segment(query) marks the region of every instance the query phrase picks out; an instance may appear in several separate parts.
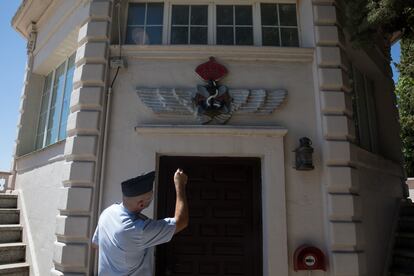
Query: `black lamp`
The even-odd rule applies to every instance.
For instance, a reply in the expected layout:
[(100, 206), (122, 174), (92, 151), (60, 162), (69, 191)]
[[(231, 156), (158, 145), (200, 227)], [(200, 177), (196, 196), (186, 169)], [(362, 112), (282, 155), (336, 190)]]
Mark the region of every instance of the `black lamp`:
[(299, 139), (300, 145), (297, 149), (294, 150), (295, 154), (295, 169), (298, 170), (313, 170), (314, 168), (312, 155), (314, 150), (311, 146), (312, 142), (309, 138), (305, 137), (303, 137)]

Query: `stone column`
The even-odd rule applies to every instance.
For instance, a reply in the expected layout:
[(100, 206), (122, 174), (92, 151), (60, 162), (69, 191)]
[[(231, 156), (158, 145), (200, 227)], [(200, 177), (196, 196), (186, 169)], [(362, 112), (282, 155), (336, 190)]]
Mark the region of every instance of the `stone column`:
[(36, 45), (37, 33), (36, 23), (33, 21), (29, 27), (29, 35), (26, 48), (27, 50), (27, 61), (25, 71), (24, 79), (24, 83), (21, 94), (20, 101), (19, 113), (17, 127), (17, 135), (13, 152), (12, 175), (6, 182), (8, 186), (6, 189), (10, 190), (14, 190), (15, 186), (16, 178), (16, 159), (18, 156), (18, 149), (22, 134), (21, 127), (22, 129), (22, 124), (23, 116), (27, 102), (27, 95), (29, 92), (29, 84), (30, 78), (32, 74), (34, 54), (33, 53)]
[(112, 0), (86, 2), (89, 6), (89, 17), (79, 30), (78, 47), (76, 54), (76, 67), (73, 80), (74, 88), (72, 92), (67, 130), (68, 135), (65, 146), (65, 163), (63, 171), (62, 194), (57, 218), (56, 235), (57, 240), (55, 244), (52, 275), (92, 275), (93, 267), (93, 253), (91, 249), (91, 241), (97, 205), (96, 200), (99, 190), (100, 143), (103, 135), (104, 105), (104, 97), (106, 89), (109, 48), (109, 39), (112, 4)]
[(364, 251), (361, 239), (361, 213), (357, 171), (352, 164), (355, 159), (351, 142), (355, 139), (355, 126), (353, 120), (352, 101), (351, 97), (352, 87), (349, 76), (351, 67), (345, 51), (346, 40), (343, 30), (344, 25), (341, 19), (341, 14), (344, 14), (343, 5), (340, 0), (313, 0), (313, 6), (317, 67), (319, 88), (321, 103), (321, 112), (323, 135), (324, 169), (326, 173), (326, 177), (328, 208), (327, 212), (328, 218), (330, 257), (331, 275), (364, 275), (366, 269)]

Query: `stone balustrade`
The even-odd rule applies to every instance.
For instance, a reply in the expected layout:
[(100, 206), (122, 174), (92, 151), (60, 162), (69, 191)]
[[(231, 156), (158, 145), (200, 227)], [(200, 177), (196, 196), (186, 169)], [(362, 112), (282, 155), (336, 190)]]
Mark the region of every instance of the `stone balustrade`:
[(9, 177), (12, 174), (9, 172), (4, 172), (0, 171), (0, 192), (5, 192), (7, 190)]

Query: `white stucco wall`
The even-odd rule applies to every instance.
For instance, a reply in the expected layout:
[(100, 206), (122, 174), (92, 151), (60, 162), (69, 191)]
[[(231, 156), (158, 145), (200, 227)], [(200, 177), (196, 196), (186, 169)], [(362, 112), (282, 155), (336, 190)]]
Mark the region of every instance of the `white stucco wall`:
[(395, 219), (397, 203), (402, 197), (402, 185), (403, 179), (401, 171), (398, 165), (363, 150), (358, 150), (358, 179), (360, 190), (360, 199), (357, 206), (359, 215), (361, 213), (360, 238), (360, 248), (365, 250), (367, 275), (381, 275), (384, 271), (387, 259), (390, 253), (391, 232)]
[[(121, 199), (120, 182), (157, 166), (157, 157), (161, 154), (221, 156), (253, 156), (262, 158), (262, 166), (264, 185), (269, 185), (268, 175), (283, 176), (285, 182), (278, 180), (275, 196), (285, 208), (284, 212), (275, 213), (273, 218), (264, 211), (267, 225), (283, 235), (274, 239), (274, 232), (265, 232), (264, 245), (268, 242), (281, 251), (269, 251), (265, 255), (265, 264), (282, 256), (275, 266), (266, 266), (268, 274), (279, 267), (290, 275), (307, 275), (303, 272), (293, 273), (292, 257), (295, 249), (305, 243), (314, 245), (326, 252), (330, 249), (325, 182), (326, 172), (323, 167), (322, 152), (323, 136), (317, 67), (313, 49), (272, 49), (265, 47), (226, 47), (208, 46), (204, 47), (188, 46), (171, 47), (167, 46), (128, 46), (123, 49), (129, 67), (121, 69), (114, 86), (108, 140), (107, 162), (104, 175), (103, 208)], [(232, 126), (279, 126), (287, 130), (285, 138), (251, 137), (214, 138), (191, 136), (168, 138), (152, 134), (144, 138), (135, 131), (136, 125), (151, 124), (198, 124), (193, 117), (157, 116), (140, 101), (135, 91), (136, 87), (148, 87), (193, 88), (204, 82), (193, 71), (198, 65), (207, 61), (212, 55), (229, 70), (229, 74), (221, 83), (231, 88), (264, 89), (286, 89), (288, 93), (287, 101), (272, 116), (235, 115), (228, 124)], [(29, 221), (27, 229), (32, 235), (35, 260), (39, 267), (40, 275), (48, 275), (52, 264), (53, 244), (55, 240), (55, 223), (58, 212), (59, 190), (62, 186), (63, 156), (65, 141), (20, 158), (17, 163), (17, 175), (16, 188), (22, 191), (26, 204), (25, 212)], [(359, 151), (356, 158), (360, 158), (357, 177), (360, 189), (358, 210), (362, 223), (358, 228), (358, 237), (364, 237), (365, 241), (360, 241), (365, 252), (368, 275), (379, 275), (380, 267), (375, 265), (385, 259), (384, 249), (388, 241), (390, 226), (386, 224), (391, 220), (396, 199), (401, 197), (400, 179), (395, 169), (390, 172), (384, 169), (395, 165), (376, 156)], [(34, 70), (36, 74), (46, 75), (74, 52), (77, 46), (78, 29), (88, 17), (88, 11), (84, 1), (55, 0), (38, 24), (38, 38), (34, 60)], [(387, 116), (394, 113), (391, 94), (381, 96), (392, 88), (388, 79), (384, 80), (383, 70), (376, 68), (374, 63), (354, 50), (348, 49), (349, 58), (360, 65), (360, 69), (377, 81), (378, 93), (377, 107), (382, 107), (378, 122), (386, 122), (379, 126), (381, 152), (390, 159), (398, 162), (397, 128), (394, 117)], [(294, 151), (303, 135), (313, 140), (315, 170), (302, 172), (293, 169), (294, 161)], [(299, 1), (301, 43), (302, 47), (314, 47), (313, 11), (310, 1)], [(284, 150), (269, 149), (269, 154), (284, 164), (270, 168), (265, 149), (273, 143)], [(212, 147), (223, 142), (230, 146)], [(146, 213), (152, 216), (153, 206)], [(110, 73), (110, 80), (114, 77), (113, 69)], [(325, 275), (322, 271), (311, 275)], [(115, 56), (118, 51), (112, 47)], [(282, 197), (278, 192), (284, 192)]]
[(31, 272), (35, 275), (50, 275), (50, 271), (53, 265), (54, 244), (56, 240), (56, 218), (61, 200), (60, 196), (62, 184), (63, 173), (65, 140), (49, 146), (40, 150), (34, 151), (35, 137), (38, 121), (44, 77), (51, 72), (73, 53), (77, 48), (77, 37), (79, 28), (88, 16), (88, 7), (85, 1), (73, 1), (57, 0), (52, 3), (37, 23), (37, 36), (36, 45), (33, 55), (33, 65), (30, 79), (27, 88), (28, 94), (22, 107), (22, 126), (19, 133), (20, 141), (17, 147), (17, 157), (16, 165), (17, 175), (15, 184), (21, 195), (21, 200), (25, 200), (21, 205), (23, 216), (21, 222), (24, 226), (24, 238), (27, 245), (27, 257), (31, 265)]
[(359, 198), (355, 207), (361, 223), (358, 227), (359, 248), (365, 252), (365, 259), (363, 263), (367, 275), (381, 275), (386, 267), (389, 254), (393, 223), (395, 219), (397, 204), (403, 197), (403, 190), (402, 186), (404, 177), (402, 166), (401, 144), (399, 134), (398, 112), (395, 102), (394, 85), (391, 75), (390, 65), (385, 56), (381, 55), (380, 51), (375, 49), (371, 53), (367, 53), (360, 49), (356, 49), (348, 44), (346, 50), (351, 63), (367, 77), (374, 82), (373, 92), (375, 101), (378, 134), (376, 138), (378, 143), (378, 153), (372, 153), (355, 146), (353, 160), (356, 167), (357, 177), (356, 181), (360, 191)]
[[(285, 89), (289, 92), (287, 102), (271, 116), (235, 115), (228, 124), (234, 126), (271, 125), (286, 128), (288, 132), (284, 139), (284, 153), (279, 153), (284, 160), (285, 168), (273, 167), (276, 173), (285, 173), (286, 200), (287, 236), (289, 263), (295, 248), (305, 243), (311, 243), (324, 249), (323, 202), (320, 177), (320, 145), (318, 140), (312, 67), (313, 62), (273, 62), (241, 61), (222, 58), (217, 54), (216, 59), (228, 68), (229, 74), (221, 83), (231, 88), (242, 88)], [(128, 68), (120, 71), (113, 90), (113, 97), (104, 188), (103, 208), (121, 199), (120, 182), (148, 170), (153, 169), (156, 165), (155, 153), (149, 150), (134, 130), (135, 126), (142, 124), (198, 124), (193, 117), (157, 116), (141, 102), (135, 91), (135, 87), (154, 87), (191, 88), (203, 83), (193, 70), (199, 65), (208, 60), (208, 53), (203, 57), (191, 58), (183, 62), (171, 56), (167, 59), (141, 59), (140, 55), (145, 54), (145, 48), (141, 53), (131, 54), (128, 58)], [(307, 136), (313, 139), (315, 151), (314, 158), (316, 170), (306, 172), (299, 172), (292, 168), (294, 164), (294, 155), (292, 151), (298, 146), (298, 138)], [(204, 140), (200, 140), (198, 148), (193, 146), (186, 151), (180, 151), (181, 145), (177, 139), (166, 140), (164, 146), (178, 155), (192, 155), (202, 152)], [(248, 143), (240, 144), (231, 156), (251, 154), (262, 140), (252, 137)], [(186, 137), (187, 144), (196, 143), (198, 137)], [(263, 238), (265, 244), (273, 234), (269, 234)], [(235, 143), (241, 142), (238, 137), (233, 137)], [(249, 52), (246, 51), (244, 58), (249, 58)], [(219, 157), (227, 154), (214, 153)], [(143, 160), (154, 160), (149, 163)], [(273, 217), (276, 223), (279, 218)], [(261, 165), (266, 167), (266, 161)], [(278, 258), (274, 255), (267, 257)]]
[(34, 60), (33, 69), (35, 73), (46, 75), (58, 66), (74, 52), (77, 48), (77, 39), (79, 28), (88, 17), (88, 5), (86, 5), (85, 1), (77, 0), (66, 1), (64, 0), (57, 0), (52, 2), (52, 4), (37, 24), (38, 32), (36, 46), (34, 53)]
[(53, 245), (56, 239), (55, 235), (56, 217), (60, 200), (60, 190), (62, 179), (63, 156), (64, 142), (55, 145), (30, 155), (20, 158), (17, 162), (17, 169), (16, 188), (23, 194), (25, 210), (21, 210), (28, 221), (28, 225), (24, 225), (25, 236), (28, 236), (32, 238), (28, 245), (27, 254), (35, 253), (30, 257), (33, 265), (38, 267), (39, 271), (39, 275), (49, 275), (52, 267)]

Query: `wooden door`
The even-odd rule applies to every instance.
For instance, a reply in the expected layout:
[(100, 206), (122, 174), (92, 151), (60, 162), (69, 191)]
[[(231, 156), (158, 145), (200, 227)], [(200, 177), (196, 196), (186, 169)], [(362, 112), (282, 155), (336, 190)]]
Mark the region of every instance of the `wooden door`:
[(179, 157), (165, 156), (160, 158), (159, 183), (158, 187), (157, 214), (158, 218), (174, 216), (175, 200), (175, 190), (173, 182), (173, 175), (177, 168), (182, 168), (189, 177), (187, 188), (190, 218), (189, 227), (174, 237), (171, 242), (158, 247), (156, 251), (156, 276), (201, 275), (235, 275), (262, 276), (262, 248), (261, 193), (260, 158), (222, 158), (200, 157)]

